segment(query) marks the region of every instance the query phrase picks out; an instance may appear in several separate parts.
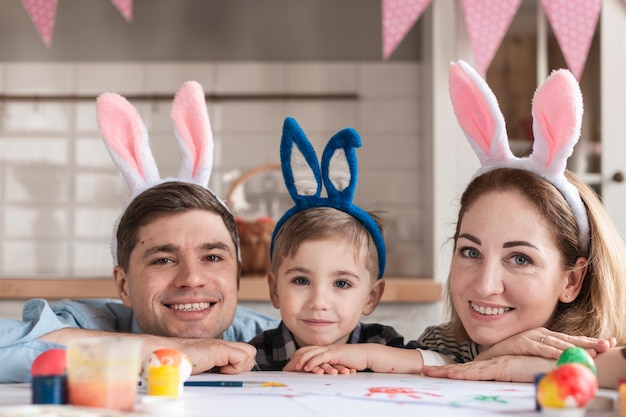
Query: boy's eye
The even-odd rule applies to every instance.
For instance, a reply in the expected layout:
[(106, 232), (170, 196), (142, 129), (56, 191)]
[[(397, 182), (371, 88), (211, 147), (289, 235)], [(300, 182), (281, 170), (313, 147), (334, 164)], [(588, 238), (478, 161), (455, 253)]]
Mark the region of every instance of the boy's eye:
[(346, 280), (339, 280), (335, 281), (335, 286), (338, 288), (348, 288), (351, 286), (349, 282)]
[(307, 285), (309, 284), (309, 280), (307, 278), (303, 277), (295, 277), (292, 281), (294, 284), (299, 285)]

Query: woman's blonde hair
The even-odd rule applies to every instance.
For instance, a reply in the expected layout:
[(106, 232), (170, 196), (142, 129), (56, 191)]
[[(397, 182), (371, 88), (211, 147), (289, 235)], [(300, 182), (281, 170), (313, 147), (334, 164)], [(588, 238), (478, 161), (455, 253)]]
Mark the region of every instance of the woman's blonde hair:
[[(581, 253), (577, 223), (571, 209), (559, 191), (547, 181), (530, 172), (517, 169), (502, 168), (491, 171), (472, 180), (461, 197), (461, 202), (454, 240), (455, 247), (464, 215), (474, 202), (486, 193), (496, 191), (511, 191), (519, 194), (539, 210), (551, 229), (565, 269), (574, 269), (580, 256), (588, 258), (587, 270), (580, 292), (574, 301), (567, 303), (557, 302), (552, 316), (544, 326), (549, 329), (571, 335), (601, 338), (615, 337), (619, 345), (626, 345), (626, 286), (624, 280), (626, 273), (626, 246), (594, 190), (569, 171), (565, 172), (567, 178), (578, 190), (586, 208), (590, 226), (590, 239), (588, 253)], [(451, 300), (450, 285), (448, 281), (447, 298), (451, 314), (451, 324), (458, 340), (469, 340), (468, 336)]]

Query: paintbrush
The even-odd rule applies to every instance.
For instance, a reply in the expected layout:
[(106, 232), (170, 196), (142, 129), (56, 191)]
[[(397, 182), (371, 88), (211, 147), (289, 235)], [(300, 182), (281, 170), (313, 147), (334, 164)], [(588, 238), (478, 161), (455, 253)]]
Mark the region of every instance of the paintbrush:
[(277, 382), (265, 381), (185, 381), (183, 386), (210, 387), (286, 387), (286, 385), (282, 383)]

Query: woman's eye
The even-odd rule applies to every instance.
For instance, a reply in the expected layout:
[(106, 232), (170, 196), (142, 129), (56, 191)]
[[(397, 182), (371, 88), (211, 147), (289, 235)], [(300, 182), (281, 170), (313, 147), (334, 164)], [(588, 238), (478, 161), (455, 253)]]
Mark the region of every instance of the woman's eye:
[(526, 265), (530, 263), (530, 261), (528, 257), (521, 255), (514, 255), (512, 258), (513, 264), (521, 266)]
[(307, 285), (309, 284), (309, 280), (307, 278), (303, 277), (296, 277), (291, 281), (297, 285)]
[(346, 280), (338, 280), (335, 282), (335, 286), (338, 288), (348, 288), (351, 286), (349, 282)]
[(480, 252), (474, 248), (462, 248), (458, 251), (465, 257), (470, 258), (479, 258), (480, 256)]

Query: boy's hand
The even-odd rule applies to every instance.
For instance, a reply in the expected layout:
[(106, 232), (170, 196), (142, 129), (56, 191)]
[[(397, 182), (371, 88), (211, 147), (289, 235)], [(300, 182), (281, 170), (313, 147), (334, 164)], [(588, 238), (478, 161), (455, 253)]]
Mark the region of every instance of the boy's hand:
[(363, 370), (368, 368), (367, 350), (367, 344), (336, 344), (325, 346), (309, 346), (298, 349), (294, 354), (289, 363), (282, 369), (285, 371), (291, 371), (310, 372), (318, 374), (347, 374), (354, 373), (358, 370)]

